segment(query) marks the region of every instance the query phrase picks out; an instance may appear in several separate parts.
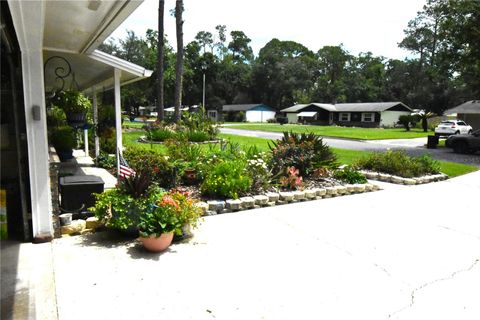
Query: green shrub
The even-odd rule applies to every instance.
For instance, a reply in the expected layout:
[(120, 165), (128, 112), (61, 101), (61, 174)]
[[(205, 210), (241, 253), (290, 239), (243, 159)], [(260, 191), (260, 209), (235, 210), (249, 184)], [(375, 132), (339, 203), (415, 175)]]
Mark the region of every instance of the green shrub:
[(130, 147), (125, 150), (124, 155), (125, 158), (131, 167), (136, 171), (148, 172), (152, 181), (165, 188), (173, 186), (177, 180), (177, 171), (172, 163), (168, 161), (166, 157), (157, 151)]
[(149, 140), (159, 142), (163, 142), (169, 139), (173, 139), (175, 137), (175, 133), (174, 133), (167, 129), (161, 128), (155, 128), (157, 129), (148, 130), (147, 132), (147, 136)]
[(186, 134), (188, 141), (193, 142), (201, 142), (208, 141), (210, 138), (208, 133), (207, 132), (199, 131), (188, 131)]
[(251, 189), (252, 184), (252, 180), (246, 172), (246, 166), (245, 162), (237, 160), (238, 161), (223, 161), (214, 165), (206, 175), (201, 187), (201, 192), (206, 195), (215, 196), (219, 196), (229, 198), (238, 198), (238, 195)]
[(72, 127), (68, 126), (62, 126), (64, 127), (59, 127), (54, 130), (51, 134), (51, 144), (58, 150), (65, 151), (73, 149), (76, 145), (76, 141), (74, 132)]
[(367, 180), (365, 176), (354, 168), (350, 166), (347, 166), (342, 169), (338, 170), (334, 172), (333, 176), (335, 179), (343, 181), (350, 184), (362, 184), (367, 183)]
[(105, 169), (109, 169), (116, 168), (117, 162), (116, 163), (116, 158), (115, 156), (111, 156), (107, 153), (102, 150), (99, 155), (97, 159), (96, 159), (99, 166), (100, 167)]
[(189, 141), (178, 139), (180, 140), (170, 140), (166, 142), (167, 152), (168, 156), (174, 161), (180, 160), (188, 162), (195, 161), (200, 161), (204, 156), (204, 152), (201, 146), (194, 144), (187, 143)]
[(94, 194), (96, 199), (95, 206), (88, 209), (94, 212), (96, 217), (102, 221), (104, 221), (107, 227), (121, 230), (136, 229), (141, 214), (153, 209), (151, 204), (156, 202), (156, 201), (165, 191), (154, 185), (150, 186), (146, 192), (142, 192), (142, 196), (135, 197), (131, 194), (125, 193), (122, 184), (124, 180), (122, 180), (119, 187), (114, 189), (108, 190), (100, 194)]
[(291, 132), (284, 132), (283, 138), (278, 141), (272, 141), (272, 145), (269, 145), (272, 152), (271, 164), (272, 170), (274, 174), (283, 174), (288, 167), (294, 167), (299, 170), (300, 176), (310, 176), (314, 170), (320, 167), (336, 167), (336, 158), (334, 154), (331, 150), (328, 145), (324, 144), (322, 138), (312, 133), (305, 133), (299, 134)]
[(411, 126), (412, 127), (415, 127), (417, 122), (418, 122), (418, 118), (416, 116), (410, 115), (401, 115), (399, 118), (398, 123), (402, 125), (403, 125), (406, 130), (406, 131), (410, 131)]
[(205, 132), (208, 136), (208, 140), (212, 140), (216, 138), (219, 132), (219, 130), (215, 122), (214, 122), (208, 117), (204, 108), (200, 107), (196, 112), (188, 112), (182, 113), (182, 119), (181, 123), (186, 129), (186, 131), (201, 132)]
[(428, 174), (439, 173), (439, 164), (429, 156), (425, 155), (421, 157), (411, 157), (406, 154), (405, 151), (388, 151), (384, 153), (375, 153), (365, 158), (359, 160), (356, 165), (360, 168), (399, 176), (407, 178), (416, 177)]
[(436, 174), (440, 172), (440, 163), (432, 158), (429, 154), (425, 154), (421, 156), (416, 158), (417, 161), (420, 167), (420, 171), (424, 174)]

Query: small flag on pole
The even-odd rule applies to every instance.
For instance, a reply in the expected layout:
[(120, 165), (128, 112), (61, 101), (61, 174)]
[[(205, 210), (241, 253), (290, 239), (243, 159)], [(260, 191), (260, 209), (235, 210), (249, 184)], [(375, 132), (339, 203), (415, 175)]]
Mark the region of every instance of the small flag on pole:
[(133, 175), (135, 175), (135, 171), (131, 168), (129, 166), (127, 162), (123, 157), (121, 152), (119, 152), (119, 160), (120, 164), (119, 177), (122, 178), (127, 178)]

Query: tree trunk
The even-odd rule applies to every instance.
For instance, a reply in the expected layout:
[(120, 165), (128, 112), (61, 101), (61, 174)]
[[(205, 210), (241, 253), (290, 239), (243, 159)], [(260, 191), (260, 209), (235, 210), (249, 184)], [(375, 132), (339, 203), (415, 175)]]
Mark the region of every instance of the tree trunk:
[(156, 107), (157, 111), (157, 117), (158, 121), (164, 121), (164, 8), (165, 0), (159, 0), (158, 19), (158, 33), (157, 56), (157, 103)]
[(428, 132), (428, 123), (427, 116), (423, 116), (421, 120), (422, 120), (422, 127), (424, 132)]
[(180, 109), (182, 104), (183, 74), (183, 54), (184, 50), (183, 45), (183, 22), (182, 18), (183, 8), (183, 0), (177, 0), (175, 9), (176, 25), (177, 46), (176, 65), (176, 71), (175, 94), (175, 106), (174, 121), (175, 123), (179, 122), (180, 118)]

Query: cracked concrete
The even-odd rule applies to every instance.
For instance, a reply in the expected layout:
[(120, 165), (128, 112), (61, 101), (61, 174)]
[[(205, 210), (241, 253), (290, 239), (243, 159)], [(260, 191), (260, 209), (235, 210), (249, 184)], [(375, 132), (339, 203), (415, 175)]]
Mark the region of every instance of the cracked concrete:
[(477, 198), (480, 193), (480, 171), (461, 177), (428, 185), (406, 186), (384, 184), (381, 191), (219, 215), (206, 218), (190, 241), (173, 245), (163, 254), (147, 254), (135, 240), (113, 238), (109, 232), (59, 239), (51, 243), (59, 319), (272, 319), (436, 319), (480, 319), (480, 215)]
[[(480, 270), (479, 266), (480, 259), (476, 259), (469, 267), (455, 271), (448, 276), (443, 278), (437, 279), (422, 285), (411, 292), (411, 301), (409, 305), (392, 314), (389, 318), (394, 319), (411, 319), (414, 313), (418, 318), (447, 319), (478, 319), (480, 308), (477, 303), (471, 303), (472, 301), (477, 301), (480, 293), (479, 283)], [(460, 281), (449, 283), (441, 283), (454, 280), (459, 276), (464, 276), (463, 282), (468, 282), (463, 286), (459, 286)], [(434, 291), (423, 295), (421, 305), (417, 307), (419, 299), (417, 297), (432, 287)], [(454, 314), (451, 310), (452, 304), (457, 304), (456, 312)], [(470, 279), (474, 281), (465, 281), (465, 279)], [(462, 275), (462, 274), (471, 272), (471, 274)], [(479, 269), (472, 272), (474, 268)], [(420, 312), (423, 316), (419, 317)]]

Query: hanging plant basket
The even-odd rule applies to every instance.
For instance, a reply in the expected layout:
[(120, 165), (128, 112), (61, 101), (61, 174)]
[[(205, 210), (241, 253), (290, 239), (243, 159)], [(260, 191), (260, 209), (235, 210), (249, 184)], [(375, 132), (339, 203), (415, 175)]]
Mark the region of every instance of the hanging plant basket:
[(73, 127), (77, 127), (84, 126), (86, 122), (86, 113), (84, 112), (69, 112), (71, 113), (66, 113), (66, 117), (67, 121), (68, 124)]

